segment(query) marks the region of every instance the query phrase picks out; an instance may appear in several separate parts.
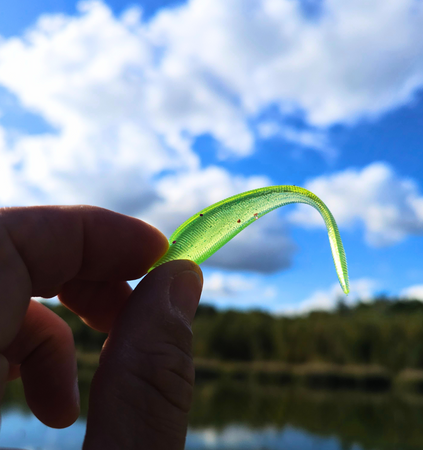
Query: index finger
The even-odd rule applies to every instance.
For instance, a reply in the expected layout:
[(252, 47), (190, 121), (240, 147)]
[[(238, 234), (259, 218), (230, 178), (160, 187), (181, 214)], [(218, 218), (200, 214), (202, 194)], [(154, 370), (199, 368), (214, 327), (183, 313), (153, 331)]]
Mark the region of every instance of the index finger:
[(100, 208), (85, 206), (65, 207), (41, 206), (25, 208), (6, 208), (0, 210), (0, 352), (12, 341), (22, 323), (31, 295), (49, 296), (57, 294), (63, 284), (74, 278), (97, 281), (110, 280), (126, 280), (139, 278), (165, 253), (168, 243), (164, 235), (155, 228), (137, 219)]

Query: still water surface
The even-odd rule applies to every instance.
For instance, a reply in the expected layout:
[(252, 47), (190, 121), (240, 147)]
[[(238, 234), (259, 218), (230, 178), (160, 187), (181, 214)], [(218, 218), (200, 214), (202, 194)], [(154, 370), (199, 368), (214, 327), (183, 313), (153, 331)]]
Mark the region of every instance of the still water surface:
[[(215, 382), (197, 386), (187, 439), (186, 450), (378, 450), (415, 450), (423, 448), (423, 397), (418, 395), (376, 394), (353, 392), (320, 392), (290, 388), (283, 388), (235, 382)], [(86, 398), (82, 389), (82, 418), (66, 430), (54, 430), (44, 426), (26, 409), (19, 394), (8, 395), (3, 409), (0, 437), (0, 447), (19, 448), (27, 450), (75, 450), (81, 448), (85, 429)]]
[[(323, 438), (289, 426), (281, 430), (271, 427), (257, 430), (253, 430), (244, 425), (232, 425), (220, 430), (209, 428), (190, 430), (187, 437), (186, 450), (203, 450), (207, 449), (220, 450), (268, 450), (341, 450), (342, 446), (337, 438)], [(10, 409), (3, 414), (2, 431), (0, 439), (0, 447), (15, 447), (27, 450), (73, 450), (81, 448), (85, 429), (85, 421), (81, 420), (65, 430), (54, 430), (44, 426), (32, 415), (27, 415), (21, 411)], [(356, 450), (362, 449), (358, 445), (349, 448)]]

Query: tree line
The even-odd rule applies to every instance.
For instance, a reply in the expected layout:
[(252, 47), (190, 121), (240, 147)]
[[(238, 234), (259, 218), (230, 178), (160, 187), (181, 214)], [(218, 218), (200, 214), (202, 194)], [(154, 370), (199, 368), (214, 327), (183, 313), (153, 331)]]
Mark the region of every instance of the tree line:
[[(406, 368), (423, 369), (423, 303), (417, 300), (407, 300), (382, 297), (375, 298), (372, 302), (359, 302), (351, 307), (339, 301), (337, 308), (330, 312), (317, 311), (301, 316), (290, 317), (274, 315), (258, 310), (244, 312), (232, 310), (218, 310), (208, 305), (200, 305), (193, 324), (194, 342), (194, 356), (198, 358), (226, 361), (276, 361), (288, 364), (323, 363), (346, 365), (377, 365), (396, 371)], [(68, 322), (73, 331), (76, 346), (79, 351), (99, 351), (106, 336), (89, 328), (76, 316), (61, 305), (48, 306)]]

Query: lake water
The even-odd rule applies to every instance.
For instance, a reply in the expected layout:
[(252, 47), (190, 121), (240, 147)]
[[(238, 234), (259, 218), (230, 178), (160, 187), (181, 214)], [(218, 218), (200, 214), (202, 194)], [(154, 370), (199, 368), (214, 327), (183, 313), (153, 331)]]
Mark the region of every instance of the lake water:
[[(375, 394), (355, 392), (326, 392), (258, 385), (245, 382), (232, 382), (207, 383), (196, 387), (195, 396), (187, 439), (186, 450), (364, 450), (415, 450), (423, 448), (423, 396), (408, 394)], [(0, 436), (0, 447), (33, 450), (75, 450), (81, 448), (85, 430), (86, 398), (82, 398), (82, 418), (68, 429), (56, 430), (44, 426), (25, 408), (21, 394), (6, 395), (6, 403), (2, 410), (2, 418)]]
[[(279, 429), (272, 427), (254, 430), (246, 426), (240, 425), (232, 425), (219, 430), (211, 427), (202, 429), (190, 430), (187, 437), (186, 450), (210, 449), (217, 450), (262, 450), (266, 449), (283, 450), (341, 450), (342, 446), (337, 438), (324, 438), (308, 433), (303, 430), (288, 426), (283, 429)], [(62, 430), (55, 430), (44, 426), (32, 415), (23, 413), (22, 411), (10, 409), (3, 413), (2, 428), (0, 439), (0, 448), (5, 447), (21, 448), (27, 450), (73, 450), (81, 448), (85, 430), (85, 420), (80, 420), (69, 428)], [(349, 448), (356, 450), (362, 449), (358, 445)]]

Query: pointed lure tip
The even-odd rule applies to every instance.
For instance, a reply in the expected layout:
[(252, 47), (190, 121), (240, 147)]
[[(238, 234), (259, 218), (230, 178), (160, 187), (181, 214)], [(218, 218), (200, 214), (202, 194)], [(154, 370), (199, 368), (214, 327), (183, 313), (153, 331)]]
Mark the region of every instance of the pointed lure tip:
[(347, 285), (341, 284), (342, 289), (345, 295), (348, 295), (350, 291), (349, 286)]

